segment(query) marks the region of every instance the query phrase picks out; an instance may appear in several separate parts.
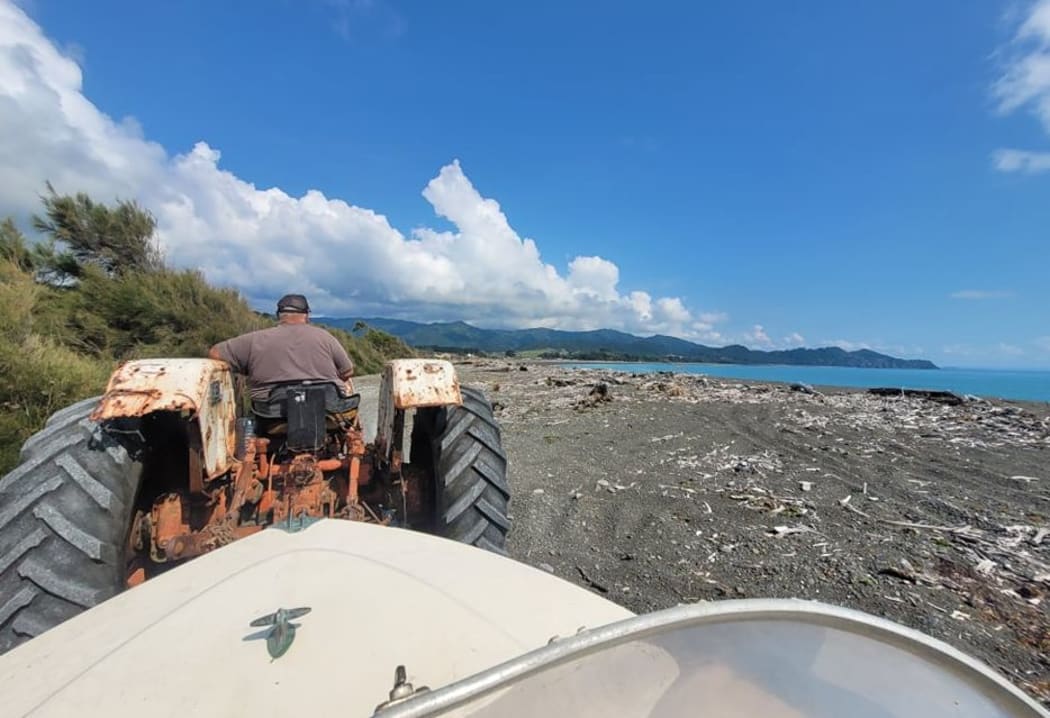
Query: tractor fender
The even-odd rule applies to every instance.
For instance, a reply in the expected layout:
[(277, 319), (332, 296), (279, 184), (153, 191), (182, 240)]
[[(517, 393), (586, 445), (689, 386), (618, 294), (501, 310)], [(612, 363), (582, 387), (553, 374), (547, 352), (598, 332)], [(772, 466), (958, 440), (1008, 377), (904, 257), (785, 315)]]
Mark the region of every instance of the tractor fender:
[(382, 455), (389, 456), (390, 443), (393, 436), (395, 418), (398, 412), (408, 409), (454, 405), (462, 405), (462, 399), (458, 378), (451, 363), (443, 360), (423, 359), (402, 359), (386, 362), (380, 386), (376, 445)]
[(128, 361), (120, 365), (112, 375), (100, 403), (91, 415), (92, 420), (99, 422), (124, 418), (142, 417), (154, 412), (177, 412), (190, 419), (199, 433), (203, 469), (206, 477), (211, 478), (224, 474), (234, 463), (237, 402), (229, 366), (222, 361), (194, 358), (166, 358)]

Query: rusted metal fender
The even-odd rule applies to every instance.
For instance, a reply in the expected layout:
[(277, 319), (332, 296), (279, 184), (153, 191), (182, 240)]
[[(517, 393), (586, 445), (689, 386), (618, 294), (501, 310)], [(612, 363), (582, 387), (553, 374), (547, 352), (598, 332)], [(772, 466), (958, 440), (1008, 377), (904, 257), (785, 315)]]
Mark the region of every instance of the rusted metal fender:
[(224, 362), (209, 359), (187, 358), (166, 358), (128, 361), (119, 366), (110, 378), (106, 392), (90, 418), (98, 422), (122, 418), (139, 417), (162, 411), (179, 412), (194, 420), (200, 432), (201, 450), (205, 474), (209, 479), (225, 473), (234, 462), (235, 442), (236, 400), (230, 369)]
[(382, 398), (389, 398), (395, 408), (402, 409), (462, 404), (462, 399), (458, 379), (454, 368), (450, 362), (442, 360), (420, 359), (402, 359), (388, 362), (384, 367)]
[(392, 437), (396, 412), (408, 409), (463, 404), (459, 383), (454, 367), (449, 361), (429, 359), (403, 359), (386, 362), (380, 388), (376, 444), (384, 455)]

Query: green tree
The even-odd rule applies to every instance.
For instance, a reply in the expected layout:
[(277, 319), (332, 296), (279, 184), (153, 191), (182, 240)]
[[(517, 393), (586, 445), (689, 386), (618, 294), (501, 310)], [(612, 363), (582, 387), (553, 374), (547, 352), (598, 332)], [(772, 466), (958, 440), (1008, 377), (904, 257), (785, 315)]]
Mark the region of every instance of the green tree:
[(108, 275), (122, 275), (133, 272), (151, 271), (161, 268), (163, 263), (160, 251), (153, 238), (157, 223), (152, 214), (133, 201), (120, 201), (113, 207), (97, 203), (84, 193), (73, 195), (59, 195), (51, 184), (47, 183), (48, 195), (41, 198), (45, 214), (33, 216), (34, 228), (47, 235), (58, 248), (53, 245), (41, 253), (47, 257), (48, 269), (63, 274), (81, 277), (87, 264), (98, 266)]

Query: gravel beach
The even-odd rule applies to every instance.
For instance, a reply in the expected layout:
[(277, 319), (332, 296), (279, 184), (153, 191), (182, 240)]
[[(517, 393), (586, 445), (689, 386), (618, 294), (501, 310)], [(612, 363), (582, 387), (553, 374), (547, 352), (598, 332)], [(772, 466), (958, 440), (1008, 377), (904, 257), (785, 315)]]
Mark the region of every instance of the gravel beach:
[(639, 613), (687, 602), (732, 598), (799, 597), (860, 609), (927, 632), (992, 665), (1047, 706), (1050, 699), (1050, 404), (873, 395), (864, 391), (743, 382), (692, 375), (646, 374), (564, 369), (552, 364), (481, 360), (456, 364), (463, 382), (484, 388), (496, 407), (509, 460), (514, 525), (509, 542), (511, 555), (598, 593)]

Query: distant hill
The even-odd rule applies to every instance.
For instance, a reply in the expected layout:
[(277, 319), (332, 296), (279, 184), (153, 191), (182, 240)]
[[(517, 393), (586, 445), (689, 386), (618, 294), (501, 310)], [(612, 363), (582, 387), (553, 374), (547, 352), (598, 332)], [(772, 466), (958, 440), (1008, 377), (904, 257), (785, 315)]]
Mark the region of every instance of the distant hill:
[(317, 322), (349, 331), (359, 322), (395, 335), (414, 347), (439, 351), (492, 353), (525, 352), (546, 358), (586, 359), (636, 361), (685, 361), (711, 363), (808, 365), (883, 368), (937, 369), (930, 361), (900, 359), (869, 350), (847, 351), (837, 347), (767, 351), (753, 350), (743, 346), (710, 347), (670, 336), (657, 335), (641, 337), (614, 330), (570, 331), (551, 329), (496, 330), (479, 328), (461, 321), (426, 324), (402, 320), (379, 318), (316, 318)]

